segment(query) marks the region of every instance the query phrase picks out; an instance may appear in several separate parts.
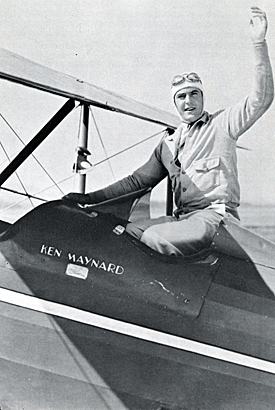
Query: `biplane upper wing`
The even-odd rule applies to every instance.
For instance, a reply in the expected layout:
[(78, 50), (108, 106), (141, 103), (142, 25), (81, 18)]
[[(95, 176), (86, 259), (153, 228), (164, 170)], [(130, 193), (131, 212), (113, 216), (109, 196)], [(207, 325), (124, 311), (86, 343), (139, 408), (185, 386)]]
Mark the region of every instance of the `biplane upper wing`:
[(177, 116), (133, 100), (93, 85), (71, 76), (43, 66), (21, 56), (4, 49), (0, 49), (0, 78), (38, 89), (89, 104), (105, 109), (122, 113), (131, 116), (170, 127), (175, 129), (179, 124), (179, 120)]

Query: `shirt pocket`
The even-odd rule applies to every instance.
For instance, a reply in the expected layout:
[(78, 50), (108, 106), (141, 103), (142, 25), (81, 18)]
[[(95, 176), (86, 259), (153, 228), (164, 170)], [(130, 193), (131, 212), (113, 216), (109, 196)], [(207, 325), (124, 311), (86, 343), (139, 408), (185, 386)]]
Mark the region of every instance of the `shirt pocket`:
[(202, 192), (210, 191), (216, 187), (220, 186), (220, 160), (219, 156), (214, 158), (211, 158), (199, 160), (193, 163), (193, 177), (192, 179), (197, 188)]

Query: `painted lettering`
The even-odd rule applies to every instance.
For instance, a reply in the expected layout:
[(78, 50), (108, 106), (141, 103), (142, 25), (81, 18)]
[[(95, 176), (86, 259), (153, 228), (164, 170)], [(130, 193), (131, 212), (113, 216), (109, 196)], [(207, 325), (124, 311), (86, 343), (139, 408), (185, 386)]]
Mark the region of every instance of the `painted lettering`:
[(62, 251), (62, 250), (55, 249), (54, 254), (54, 256), (61, 257)]
[(97, 268), (99, 267), (99, 260), (97, 261), (93, 259), (91, 264), (92, 268), (93, 266)]
[[(120, 275), (124, 273), (124, 268), (121, 266), (110, 262), (110, 263), (82, 255), (78, 255), (74, 253), (73, 253), (68, 252), (67, 256), (70, 262), (75, 263), (79, 265), (89, 266), (92, 268), (100, 269), (113, 274)], [(48, 253), (53, 254), (53, 253), (57, 256), (61, 256), (61, 249), (60, 251), (52, 247), (51, 247), (44, 245), (41, 248), (41, 253), (50, 254)]]
[(75, 254), (68, 253), (68, 258), (71, 262), (71, 259), (74, 263), (76, 261), (76, 257)]
[(80, 255), (76, 261), (77, 262), (83, 264), (84, 264), (83, 257), (81, 256)]
[(107, 270), (109, 272), (115, 273), (116, 265), (111, 263), (109, 263)]
[[(122, 266), (111, 263), (107, 263), (104, 261), (102, 261), (85, 256), (80, 255), (78, 256), (74, 253), (68, 252), (67, 257), (70, 262), (79, 264), (92, 267), (106, 271), (115, 274), (120, 275), (124, 273), (124, 269)], [(42, 244), (41, 246), (40, 253), (53, 257), (61, 257), (63, 251), (60, 249), (58, 249), (53, 246)]]
[(48, 254), (50, 256), (54, 256), (54, 247), (50, 246), (48, 249), (47, 255)]
[(47, 253), (48, 246), (47, 246), (43, 244), (41, 248), (40, 253), (48, 254)]
[(61, 257), (62, 251), (63, 250), (58, 250), (58, 249), (52, 246), (45, 245), (43, 244), (41, 248), (40, 253), (47, 254), (45, 255), (52, 256)]
[(98, 269), (102, 269), (106, 271), (107, 269), (106, 270), (106, 266), (105, 262), (102, 262), (98, 268)]
[(92, 260), (92, 258), (89, 259), (86, 255), (85, 258), (85, 265), (88, 265)]
[(118, 265), (116, 268), (115, 273), (118, 275), (120, 275), (124, 273), (124, 268), (123, 267)]

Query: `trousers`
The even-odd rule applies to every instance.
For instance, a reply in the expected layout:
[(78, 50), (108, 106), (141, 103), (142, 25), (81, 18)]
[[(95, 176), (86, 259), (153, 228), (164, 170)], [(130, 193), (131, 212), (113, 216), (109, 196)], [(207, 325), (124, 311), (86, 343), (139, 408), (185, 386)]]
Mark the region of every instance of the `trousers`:
[[(212, 209), (195, 210), (187, 214), (179, 215), (178, 217), (172, 216), (164, 216), (152, 219), (141, 219), (127, 224), (126, 231), (153, 249), (163, 254), (179, 256), (185, 256), (194, 254), (210, 246), (211, 243), (220, 223), (225, 217)], [(226, 217), (230, 217), (236, 219), (229, 213)]]

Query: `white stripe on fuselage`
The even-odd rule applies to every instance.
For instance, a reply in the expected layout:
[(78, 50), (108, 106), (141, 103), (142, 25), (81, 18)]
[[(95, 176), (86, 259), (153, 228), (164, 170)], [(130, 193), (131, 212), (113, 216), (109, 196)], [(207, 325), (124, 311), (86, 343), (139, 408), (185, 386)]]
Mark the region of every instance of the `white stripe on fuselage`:
[(182, 350), (187, 351), (208, 357), (239, 365), (275, 374), (275, 363), (223, 349), (221, 348), (190, 340), (182, 337), (172, 335), (137, 325), (123, 322), (118, 320), (105, 317), (76, 308), (45, 300), (6, 289), (0, 288), (0, 302), (11, 304), (43, 313), (67, 319), (107, 330), (132, 337)]

